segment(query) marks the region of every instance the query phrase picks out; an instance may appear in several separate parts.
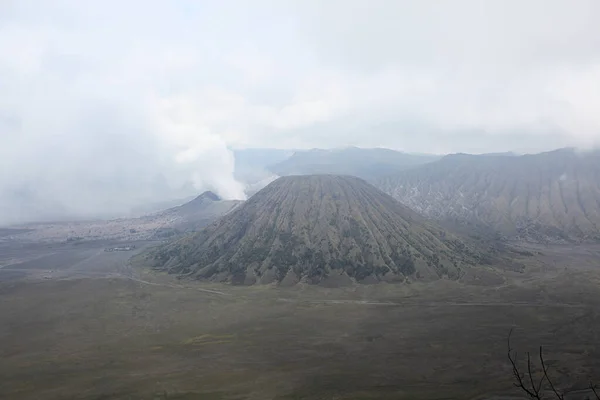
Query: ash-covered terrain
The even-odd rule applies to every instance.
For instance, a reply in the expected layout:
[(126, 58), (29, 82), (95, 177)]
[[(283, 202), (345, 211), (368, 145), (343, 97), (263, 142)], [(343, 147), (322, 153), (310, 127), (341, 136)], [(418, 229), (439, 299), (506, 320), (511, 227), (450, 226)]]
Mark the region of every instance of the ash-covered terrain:
[(520, 156), (500, 154), (496, 155), (477, 155), (459, 154), (449, 155), (440, 160), (378, 180), (375, 185), (421, 215), (437, 220), (484, 226), (500, 233), (510, 239), (533, 241), (566, 241), (579, 240), (596, 241), (600, 239), (600, 151), (581, 152), (571, 149), (561, 149), (551, 152)]
[(135, 218), (124, 218), (108, 220), (80, 221), (64, 221), (52, 223), (29, 224), (21, 226), (14, 226), (4, 234), (4, 240), (11, 240), (37, 242), (71, 242), (109, 240), (113, 241), (152, 240), (167, 239), (188, 232), (198, 230), (208, 225), (219, 217), (226, 214), (236, 208), (243, 201), (231, 200), (224, 200), (213, 192), (207, 191), (190, 201), (178, 206)]
[(197, 278), (248, 284), (277, 282), (289, 285), (301, 280), (315, 283), (333, 281), (349, 283), (353, 281), (372, 283), (380, 281), (403, 281), (409, 277), (417, 279), (461, 278), (469, 268), (478, 264), (482, 255), (451, 234), (430, 223), (386, 194), (359, 178), (348, 176), (321, 175), (283, 177), (270, 184), (234, 211), (198, 233), (191, 234), (161, 247), (147, 256), (149, 265), (167, 271)]

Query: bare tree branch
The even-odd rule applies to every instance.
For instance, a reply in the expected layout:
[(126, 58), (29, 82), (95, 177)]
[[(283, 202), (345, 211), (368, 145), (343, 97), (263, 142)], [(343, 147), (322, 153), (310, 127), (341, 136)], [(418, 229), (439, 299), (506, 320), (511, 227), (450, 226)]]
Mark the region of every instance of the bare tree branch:
[(546, 378), (545, 375), (542, 374), (542, 376), (538, 385), (537, 390), (538, 394), (541, 391), (543, 383)]
[(532, 390), (536, 395), (536, 398), (539, 398), (539, 390), (536, 390), (536, 387), (534, 383), (532, 370), (531, 367), (531, 361), (530, 354), (531, 353), (527, 352), (527, 365), (529, 378)]
[[(511, 329), (509, 333), (507, 342), (508, 348), (507, 355), (512, 366), (512, 370), (515, 381), (514, 385), (525, 393), (532, 399), (537, 400), (543, 400), (543, 385), (545, 380), (547, 381), (553, 393), (557, 400), (565, 400), (565, 394), (560, 392), (556, 387), (550, 378), (548, 372), (548, 368), (544, 359), (543, 350), (542, 346), (539, 347), (539, 358), (542, 370), (541, 377), (537, 386), (534, 383), (534, 370), (529, 351), (527, 354), (527, 373), (531, 387), (529, 388), (525, 382), (525, 374), (520, 372), (517, 363), (517, 352), (512, 349), (510, 341), (513, 329)], [(593, 393), (596, 400), (600, 400), (600, 394), (597, 386), (590, 382), (589, 388)]]
[(539, 351), (539, 356), (544, 376), (548, 382), (553, 392), (559, 400), (564, 400), (564, 394), (560, 394), (556, 389), (554, 385), (548, 375), (548, 370), (545, 364), (543, 356), (543, 350), (542, 346), (540, 346)]
[(592, 383), (590, 381), (590, 388), (594, 394), (597, 400), (600, 400), (600, 396), (596, 390), (596, 386)]
[[(512, 328), (509, 333), (507, 342), (508, 348), (507, 354), (512, 366), (514, 376), (516, 380), (515, 386), (521, 389), (532, 399), (540, 400), (539, 391), (537, 391), (534, 385), (531, 390), (527, 388), (523, 380), (523, 376), (518, 369), (516, 362), (517, 356), (516, 351), (513, 358), (513, 351), (510, 344), (510, 340), (512, 333)], [(530, 368), (531, 366), (529, 354), (528, 355), (528, 365), (530, 373), (530, 379), (533, 386), (533, 382)]]

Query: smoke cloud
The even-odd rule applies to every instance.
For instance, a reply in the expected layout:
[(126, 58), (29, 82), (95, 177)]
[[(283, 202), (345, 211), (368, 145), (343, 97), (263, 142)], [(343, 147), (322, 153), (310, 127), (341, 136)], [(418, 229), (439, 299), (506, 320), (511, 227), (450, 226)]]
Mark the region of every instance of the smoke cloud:
[[(244, 199), (244, 186), (233, 178), (234, 159), (217, 126), (207, 121), (200, 99), (193, 91), (172, 86), (172, 78), (188, 73), (198, 66), (198, 61), (161, 43), (155, 46), (152, 37), (127, 45), (119, 44), (121, 38), (113, 37), (109, 27), (112, 17), (87, 32), (81, 25), (83, 37), (77, 35), (69, 24), (60, 25), (44, 20), (25, 5), (17, 7), (15, 2), (12, 9), (14, 19), (2, 23), (0, 33), (0, 99), (0, 224), (67, 218), (113, 217), (127, 214), (131, 208), (164, 200), (182, 198), (207, 190), (213, 190), (225, 198)], [(71, 11), (77, 11), (75, 23), (83, 25), (91, 21), (73, 4), (63, 3)]]

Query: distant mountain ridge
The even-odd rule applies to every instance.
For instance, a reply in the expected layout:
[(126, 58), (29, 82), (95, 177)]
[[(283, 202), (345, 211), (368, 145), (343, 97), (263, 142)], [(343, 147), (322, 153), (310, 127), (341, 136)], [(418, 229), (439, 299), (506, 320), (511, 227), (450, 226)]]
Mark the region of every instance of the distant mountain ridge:
[(540, 241), (561, 239), (565, 240), (600, 239), (600, 151), (578, 152), (572, 149), (561, 149), (555, 151), (529, 155), (477, 155), (457, 154), (447, 156), (435, 162), (402, 172), (393, 177), (382, 178), (375, 185), (412, 209), (429, 218), (479, 223), (495, 229), (512, 238)]
[(297, 151), (287, 159), (269, 166), (267, 169), (280, 176), (322, 174), (349, 175), (360, 177), (369, 181), (407, 169), (437, 160), (442, 156), (428, 155), (416, 155), (383, 148), (365, 148), (349, 147), (337, 149), (317, 149)]

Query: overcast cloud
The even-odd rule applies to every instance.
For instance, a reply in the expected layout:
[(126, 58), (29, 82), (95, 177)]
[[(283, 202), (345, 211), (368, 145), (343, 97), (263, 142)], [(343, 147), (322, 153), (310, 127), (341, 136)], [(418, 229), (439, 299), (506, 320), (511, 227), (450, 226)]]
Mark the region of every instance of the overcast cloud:
[(413, 152), (445, 153), (454, 152), (541, 151), (565, 146), (594, 147), (600, 138), (600, 3), (596, 0), (378, 1), (339, 0), (158, 1), (0, 0), (0, 223), (63, 216), (113, 215), (145, 202), (176, 198), (212, 188), (226, 198), (243, 198), (244, 184), (233, 179), (234, 160), (230, 148), (259, 147), (297, 148), (354, 146), (371, 147), (381, 146)]

